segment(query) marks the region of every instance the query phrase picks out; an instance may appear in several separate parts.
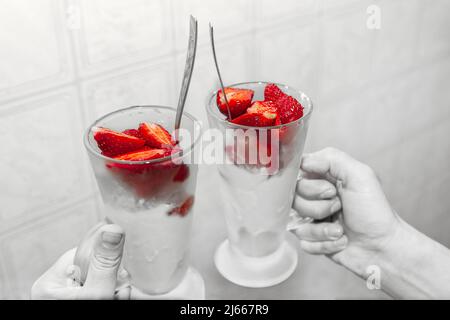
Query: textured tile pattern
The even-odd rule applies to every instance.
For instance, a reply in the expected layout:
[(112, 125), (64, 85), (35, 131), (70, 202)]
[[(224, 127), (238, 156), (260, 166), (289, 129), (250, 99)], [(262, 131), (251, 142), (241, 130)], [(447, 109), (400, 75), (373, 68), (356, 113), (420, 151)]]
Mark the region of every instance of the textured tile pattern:
[[(302, 90), (312, 97), (315, 107), (307, 148), (310, 152), (330, 145), (341, 148), (374, 167), (381, 179), (389, 198), (399, 214), (415, 226), (446, 245), (450, 245), (450, 199), (447, 195), (450, 181), (450, 92), (447, 87), (450, 80), (450, 3), (446, 0), (434, 0), (432, 6), (426, 0), (230, 0), (39, 0), (4, 0), (1, 7), (0, 56), (0, 298), (27, 298), (31, 284), (63, 251), (75, 245), (86, 229), (98, 219), (99, 197), (82, 143), (82, 131), (97, 117), (118, 108), (138, 104), (175, 105), (184, 65), (189, 13), (199, 18), (200, 33), (198, 57), (186, 110), (206, 122), (204, 107), (207, 94), (218, 86), (209, 46), (207, 22), (214, 22), (221, 68), (226, 83), (259, 80), (284, 82)], [(259, 291), (238, 289), (219, 277), (212, 265), (212, 251), (225, 234), (222, 218), (216, 208), (219, 198), (198, 196), (198, 214), (193, 246), (193, 262), (205, 275), (211, 298), (376, 298), (385, 296), (367, 291), (361, 282), (345, 270), (337, 268), (325, 259), (302, 255), (302, 265), (292, 279), (279, 287)], [(377, 5), (381, 10), (381, 30), (369, 30), (366, 26), (368, 5)], [(199, 180), (199, 193), (214, 189), (213, 169), (201, 168)]]

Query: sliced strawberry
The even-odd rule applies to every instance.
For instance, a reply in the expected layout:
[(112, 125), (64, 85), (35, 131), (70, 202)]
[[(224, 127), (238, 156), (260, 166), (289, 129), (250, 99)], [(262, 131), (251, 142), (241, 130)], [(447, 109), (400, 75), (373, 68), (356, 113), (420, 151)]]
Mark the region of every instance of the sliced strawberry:
[[(237, 117), (244, 113), (251, 104), (254, 94), (253, 90), (234, 88), (225, 88), (225, 93), (229, 106), (232, 119)], [(222, 90), (219, 90), (216, 97), (217, 105), (222, 113), (228, 117), (228, 110), (224, 96)]]
[(284, 124), (292, 122), (297, 120), (303, 116), (303, 107), (297, 100), (290, 96), (287, 95), (276, 101), (281, 122)]
[(123, 131), (123, 133), (128, 135), (133, 136), (137, 138), (144, 139), (140, 132), (136, 129), (126, 129), (128, 130)]
[(152, 123), (141, 123), (139, 127), (139, 131), (142, 136), (145, 140), (147, 145), (154, 148), (170, 148), (175, 145), (170, 134), (165, 128), (160, 125)]
[(190, 171), (188, 166), (184, 164), (180, 166), (180, 167), (173, 179), (174, 182), (183, 182), (189, 177)]
[(269, 84), (265, 87), (264, 94), (265, 100), (272, 101), (276, 101), (285, 96), (287, 95), (276, 85), (274, 84)]
[[(161, 199), (170, 194), (170, 190), (174, 187), (174, 178), (180, 169), (180, 165), (173, 163), (170, 159), (165, 161), (152, 163), (129, 163), (125, 164), (121, 163), (108, 163), (106, 168), (110, 169), (112, 174), (124, 184), (133, 191), (137, 198), (144, 199), (149, 199), (156, 198)], [(153, 149), (145, 146), (144, 150), (116, 157), (117, 160), (138, 161), (155, 160), (170, 155), (171, 150), (163, 149)]]
[(146, 149), (132, 152), (116, 157), (114, 158), (118, 160), (133, 161), (144, 161), (151, 160), (164, 157), (170, 154), (166, 150), (162, 149), (158, 149), (144, 148)]
[(268, 119), (273, 120), (271, 119), (276, 119), (278, 114), (277, 112), (278, 110), (275, 103), (271, 101), (255, 101), (251, 106), (251, 107), (247, 109), (247, 113), (252, 114), (261, 114)]
[(232, 123), (242, 125), (256, 127), (263, 127), (272, 126), (274, 123), (275, 119), (269, 119), (264, 116), (264, 115), (257, 113), (246, 113), (231, 121)]
[(98, 127), (93, 129), (93, 135), (95, 140), (103, 155), (110, 157), (112, 157), (126, 153), (138, 150), (144, 147), (145, 141), (141, 139), (122, 133), (117, 132), (112, 130), (100, 127)]
[(185, 200), (181, 206), (173, 208), (168, 214), (171, 215), (176, 214), (182, 217), (186, 216), (188, 214), (192, 207), (194, 203), (194, 196), (191, 196)]

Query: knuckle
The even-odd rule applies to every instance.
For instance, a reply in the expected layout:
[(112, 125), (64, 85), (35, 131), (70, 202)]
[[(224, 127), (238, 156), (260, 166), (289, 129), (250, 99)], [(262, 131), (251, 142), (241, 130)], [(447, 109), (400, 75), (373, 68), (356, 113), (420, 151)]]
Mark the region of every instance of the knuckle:
[(99, 270), (103, 270), (112, 268), (118, 266), (120, 263), (120, 257), (116, 256), (109, 256), (101, 254), (95, 254), (94, 257), (93, 262), (94, 267), (98, 269)]

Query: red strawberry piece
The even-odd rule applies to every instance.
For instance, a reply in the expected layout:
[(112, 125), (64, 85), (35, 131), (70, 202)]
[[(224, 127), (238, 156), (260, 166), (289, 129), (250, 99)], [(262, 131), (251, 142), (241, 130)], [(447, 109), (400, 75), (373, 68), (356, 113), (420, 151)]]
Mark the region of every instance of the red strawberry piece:
[(100, 127), (98, 127), (93, 129), (93, 135), (95, 140), (103, 155), (110, 157), (112, 157), (126, 153), (138, 150), (144, 147), (145, 141), (141, 139), (122, 133), (117, 132), (112, 130)]
[(128, 130), (123, 131), (123, 133), (128, 135), (133, 136), (137, 138), (143, 139), (143, 137), (137, 129), (126, 129)]
[[(243, 114), (251, 104), (254, 94), (253, 90), (234, 88), (225, 88), (225, 92), (229, 107), (232, 119), (237, 117)], [(229, 116), (225, 98), (223, 94), (222, 90), (219, 90), (216, 97), (217, 105), (219, 109), (224, 115)]]
[(297, 120), (303, 116), (303, 107), (297, 100), (290, 96), (285, 96), (280, 98), (280, 99), (276, 101), (281, 122), (284, 124), (292, 122)]
[(184, 182), (189, 176), (190, 171), (188, 166), (184, 164), (180, 166), (180, 167), (173, 179), (174, 182)]
[(272, 126), (274, 123), (275, 119), (269, 119), (264, 116), (264, 115), (257, 113), (246, 113), (231, 121), (232, 123), (246, 126), (259, 127), (263, 127)]
[(285, 96), (287, 95), (276, 85), (274, 84), (269, 84), (265, 87), (264, 94), (265, 100), (272, 101), (276, 101)]
[(145, 140), (147, 145), (154, 148), (170, 148), (174, 146), (174, 143), (170, 134), (165, 128), (160, 125), (152, 123), (141, 123), (139, 127), (139, 131), (142, 136)]
[(114, 158), (118, 160), (131, 161), (146, 161), (164, 157), (170, 154), (166, 150), (162, 149), (157, 149), (145, 148), (145, 149), (129, 153), (119, 156), (118, 156)]
[(256, 114), (261, 114), (268, 119), (272, 120), (277, 118), (278, 113), (276, 112), (278, 111), (277, 107), (275, 103), (271, 101), (255, 101), (251, 106), (251, 107), (247, 109), (247, 113), (251, 114), (258, 113)]
[[(169, 159), (161, 162), (128, 164), (116, 163), (109, 163), (107, 166), (113, 175), (133, 191), (136, 197), (146, 199), (156, 198), (160, 199), (170, 194), (170, 190), (175, 187), (174, 183), (174, 178), (180, 169), (180, 165), (173, 162)], [(145, 146), (145, 149), (137, 152), (124, 155), (116, 158), (117, 160), (137, 161), (154, 160), (163, 157), (170, 156), (172, 150), (162, 149), (153, 149)]]
[(173, 208), (168, 214), (171, 215), (176, 214), (182, 217), (186, 216), (191, 209), (194, 203), (194, 196), (191, 196), (185, 200), (181, 206)]

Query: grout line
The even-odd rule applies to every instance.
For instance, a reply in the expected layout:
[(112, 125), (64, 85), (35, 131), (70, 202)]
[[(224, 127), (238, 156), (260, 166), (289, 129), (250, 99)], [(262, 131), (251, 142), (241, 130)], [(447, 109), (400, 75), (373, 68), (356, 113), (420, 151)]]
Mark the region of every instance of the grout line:
[(42, 213), (46, 212), (46, 214), (41, 214), (38, 216), (20, 221), (17, 223), (8, 226), (4, 230), (0, 229), (0, 239), (8, 236), (15, 233), (21, 229), (24, 229), (35, 224), (41, 223), (54, 217), (61, 216), (64, 214), (67, 209), (71, 209), (75, 207), (91, 200), (95, 201), (96, 193), (90, 192), (92, 193), (87, 194), (72, 201), (67, 201), (60, 205), (56, 205), (50, 208), (49, 210), (41, 209), (36, 210), (36, 212)]

